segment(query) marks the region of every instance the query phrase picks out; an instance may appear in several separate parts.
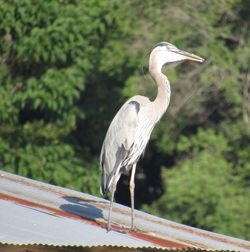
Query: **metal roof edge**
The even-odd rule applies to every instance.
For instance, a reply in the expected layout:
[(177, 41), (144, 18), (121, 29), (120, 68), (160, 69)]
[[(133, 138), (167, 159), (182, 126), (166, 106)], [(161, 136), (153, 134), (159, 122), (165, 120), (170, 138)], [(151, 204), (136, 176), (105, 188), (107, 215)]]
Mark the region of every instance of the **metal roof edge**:
[[(41, 242), (5, 242), (2, 237), (6, 234), (0, 229), (0, 245), (27, 246), (79, 247), (85, 248), (104, 247), (110, 247), (152, 249), (172, 251), (250, 251), (250, 242), (241, 239), (215, 233), (181, 224), (148, 214), (137, 210), (136, 215), (138, 230), (132, 232), (129, 228), (130, 224), (130, 208), (121, 205), (116, 203), (114, 207), (113, 223), (114, 231), (96, 237), (101, 240), (102, 245), (96, 245), (85, 237), (79, 237), (78, 242), (72, 245), (68, 236), (63, 237), (64, 243), (57, 244), (53, 239), (45, 243)], [(56, 228), (53, 223), (53, 216), (60, 217), (61, 225), (67, 226), (70, 221), (78, 224), (78, 228), (71, 230), (78, 232), (91, 229), (99, 233), (105, 231), (105, 225), (108, 213), (109, 201), (103, 199), (99, 197), (52, 185), (23, 177), (6, 172), (0, 170), (0, 194), (6, 195), (6, 198), (0, 196), (0, 203), (13, 207), (13, 212), (18, 207), (36, 221), (35, 216), (47, 218), (48, 222), (48, 228)], [(123, 242), (117, 245), (115, 243), (117, 234)], [(6, 215), (3, 211), (2, 219), (4, 222), (9, 213), (7, 209)], [(108, 239), (113, 239), (113, 243), (109, 244)], [(45, 224), (37, 222), (36, 225)], [(129, 242), (125, 242), (127, 238)], [(24, 217), (21, 214), (20, 218)], [(31, 232), (33, 227), (31, 226)], [(181, 245), (178, 247), (174, 246)]]
[(58, 245), (50, 244), (30, 243), (17, 244), (9, 243), (5, 243), (0, 241), (0, 245), (8, 245), (21, 247), (24, 246), (42, 246), (56, 248), (104, 248), (119, 248), (138, 249), (155, 249), (159, 251), (165, 251), (184, 252), (232, 252), (239, 252), (241, 251), (233, 250), (228, 250), (214, 249), (210, 249), (192, 248), (194, 247), (186, 248), (168, 248), (153, 246), (139, 246), (139, 247), (120, 245), (122, 246), (116, 245), (101, 245), (103, 246), (97, 245), (91, 245), (93, 246), (85, 245)]

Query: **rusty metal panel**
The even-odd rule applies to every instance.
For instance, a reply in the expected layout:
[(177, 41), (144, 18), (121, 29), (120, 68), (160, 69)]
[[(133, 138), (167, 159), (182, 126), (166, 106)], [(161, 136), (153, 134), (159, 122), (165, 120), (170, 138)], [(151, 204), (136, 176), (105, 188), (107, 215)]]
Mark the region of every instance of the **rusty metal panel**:
[(20, 244), (34, 244), (60, 246), (81, 246), (85, 247), (98, 246), (116, 246), (134, 248), (155, 248), (178, 249), (185, 250), (189, 248), (208, 250), (217, 250), (250, 251), (250, 242), (194, 228), (163, 219), (144, 213), (140, 211), (136, 211), (136, 231), (130, 231), (130, 208), (118, 204), (114, 204), (113, 213), (113, 221), (114, 223), (110, 232), (106, 232), (106, 222), (108, 213), (109, 201), (90, 195), (36, 181), (1, 171), (0, 174), (0, 243), (17, 245)]

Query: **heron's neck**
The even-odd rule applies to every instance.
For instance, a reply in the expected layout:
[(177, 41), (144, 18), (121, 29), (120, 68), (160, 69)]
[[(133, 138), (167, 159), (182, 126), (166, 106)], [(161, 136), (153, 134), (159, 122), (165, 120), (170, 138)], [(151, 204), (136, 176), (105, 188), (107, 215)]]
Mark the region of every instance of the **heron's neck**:
[(168, 106), (169, 105), (171, 92), (170, 85), (168, 78), (160, 71), (156, 69), (151, 69), (150, 73), (152, 77), (155, 81), (157, 85), (158, 89), (157, 91), (157, 95), (153, 103), (155, 107), (155, 110), (159, 113), (159, 117), (161, 117), (166, 110)]

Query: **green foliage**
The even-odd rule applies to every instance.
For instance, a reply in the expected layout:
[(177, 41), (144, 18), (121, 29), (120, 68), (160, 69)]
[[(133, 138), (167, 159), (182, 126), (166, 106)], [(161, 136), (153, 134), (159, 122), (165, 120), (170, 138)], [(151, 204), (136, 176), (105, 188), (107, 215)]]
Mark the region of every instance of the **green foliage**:
[(216, 134), (211, 128), (206, 130), (202, 129), (203, 128), (198, 128), (197, 133), (194, 135), (188, 138), (187, 136), (182, 136), (179, 141), (177, 145), (177, 149), (179, 153), (186, 152), (198, 153), (204, 150), (206, 150), (212, 153), (225, 153), (225, 152), (230, 150), (230, 147), (226, 138), (221, 134)]
[[(163, 169), (163, 177), (166, 182), (166, 191), (161, 198), (150, 206), (144, 206), (145, 210), (164, 217), (191, 225), (223, 233), (227, 233), (237, 236), (240, 232), (247, 235), (250, 223), (248, 217), (250, 209), (248, 199), (249, 191), (239, 190), (241, 182), (237, 176), (233, 176), (233, 172), (232, 165), (228, 162), (215, 150), (214, 152), (204, 151), (194, 157), (183, 162), (175, 169), (169, 170)], [(239, 225), (241, 219), (245, 220)], [(239, 210), (242, 215), (237, 215)]]
[[(121, 2), (117, 0), (102, 1), (92, 0), (58, 0), (52, 1), (12, 0), (8, 1), (0, 0), (0, 164), (2, 169), (29, 177), (99, 195), (99, 178), (100, 174), (98, 157), (105, 132), (112, 118), (119, 107), (127, 98), (136, 94), (147, 95), (152, 101), (156, 94), (155, 86), (147, 72), (148, 62), (148, 54), (153, 45), (160, 41), (168, 41), (207, 59), (202, 65), (188, 62), (166, 71), (171, 84), (172, 94), (169, 110), (154, 131), (143, 162), (139, 164), (137, 175), (137, 203), (149, 212), (195, 226), (244, 238), (249, 238), (249, 224), (250, 148), (250, 109), (249, 66), (250, 62), (249, 1), (245, 0), (177, 1), (152, 1), (138, 0)], [(124, 192), (118, 190), (117, 201)], [(144, 170), (144, 176), (140, 176), (142, 166)]]
[[(2, 21), (0, 25), (1, 42), (0, 47), (1, 58), (0, 77), (0, 119), (1, 123), (0, 160), (1, 165), (6, 170), (49, 182), (97, 194), (99, 190), (99, 172), (97, 157), (89, 155), (90, 147), (83, 147), (75, 134), (78, 129), (78, 125), (90, 112), (81, 97), (87, 85), (93, 85), (86, 81), (98, 63), (100, 71), (108, 71), (106, 62), (99, 64), (101, 54), (105, 55), (110, 52), (104, 47), (105, 43), (116, 46), (119, 52), (119, 43), (112, 39), (116, 32), (110, 33), (119, 25), (111, 11), (116, 7), (116, 1), (110, 2), (88, 1), (80, 3), (68, 1), (55, 1), (49, 2), (37, 1), (12, 1), (0, 1), (0, 17)], [(91, 113), (97, 114), (96, 109), (91, 105)], [(84, 128), (80, 131), (85, 133), (85, 139), (87, 134)], [(123, 29), (119, 29), (120, 35)]]

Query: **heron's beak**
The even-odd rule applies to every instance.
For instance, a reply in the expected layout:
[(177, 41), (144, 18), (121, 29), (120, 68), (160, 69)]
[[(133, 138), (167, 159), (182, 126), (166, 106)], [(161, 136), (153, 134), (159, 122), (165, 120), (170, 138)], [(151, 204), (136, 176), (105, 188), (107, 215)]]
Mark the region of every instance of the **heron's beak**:
[(179, 50), (176, 52), (174, 52), (183, 56), (184, 56), (185, 59), (188, 60), (199, 62), (203, 62), (204, 60), (204, 59), (194, 54), (186, 52), (186, 51)]

